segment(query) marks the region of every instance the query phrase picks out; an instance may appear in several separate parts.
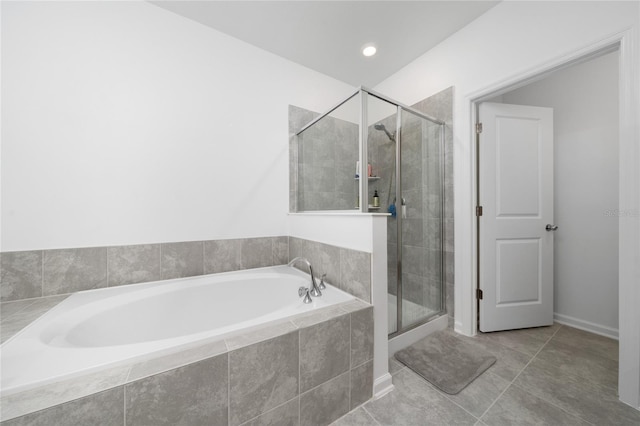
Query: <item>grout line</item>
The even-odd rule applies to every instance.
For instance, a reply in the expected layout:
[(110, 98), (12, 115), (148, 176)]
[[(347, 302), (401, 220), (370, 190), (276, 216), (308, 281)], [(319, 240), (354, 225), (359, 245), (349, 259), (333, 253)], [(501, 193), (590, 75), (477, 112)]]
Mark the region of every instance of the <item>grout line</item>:
[(506, 392), (515, 382), (518, 378), (526, 369), (533, 361), (537, 356), (544, 348), (553, 338), (558, 332), (562, 326), (560, 326), (545, 342), (531, 358), (527, 363), (518, 373), (510, 383), (505, 388), (492, 403), (482, 414), (478, 419), (482, 419), (483, 416), (487, 414), (487, 413), (495, 404)]
[(45, 296), (44, 295), (45, 283), (45, 272), (44, 274), (45, 266), (45, 251), (41, 249), (41, 297)]
[(126, 384), (123, 384), (123, 426), (126, 426), (127, 422), (127, 407), (126, 400), (127, 402), (126, 393), (127, 393), (126, 388)]
[(298, 328), (297, 334), (298, 332), (298, 390), (297, 394), (298, 400), (298, 424), (300, 424), (301, 420), (301, 364), (301, 333), (299, 329)]
[[(476, 416), (455, 400), (451, 398), (449, 394), (447, 394), (436, 387), (428, 381), (418, 376), (417, 374), (407, 367), (406, 368), (410, 375), (425, 381), (430, 388), (435, 391), (460, 408), (468, 414), (478, 421), (481, 417)], [(487, 371), (485, 369), (485, 374)]]
[[(230, 369), (231, 359), (231, 355), (228, 351), (226, 354), (227, 358), (227, 392), (227, 423), (230, 424), (231, 422), (231, 409), (230, 394), (231, 380)], [(225, 344), (226, 346), (226, 341)]]
[(380, 422), (375, 418), (375, 416), (366, 409), (365, 404), (364, 404), (361, 406), (364, 411), (375, 421), (376, 425), (381, 426), (382, 426)]

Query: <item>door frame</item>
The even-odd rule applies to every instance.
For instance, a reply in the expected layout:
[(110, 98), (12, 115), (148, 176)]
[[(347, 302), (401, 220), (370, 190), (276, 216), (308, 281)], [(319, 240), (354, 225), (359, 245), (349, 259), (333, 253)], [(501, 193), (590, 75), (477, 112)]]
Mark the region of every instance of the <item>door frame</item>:
[(456, 231), (455, 273), (458, 278), (455, 293), (456, 308), (455, 329), (460, 333), (472, 336), (476, 334), (478, 309), (476, 301), (478, 241), (476, 231), (475, 207), (477, 203), (476, 136), (475, 125), (477, 121), (479, 103), (542, 79), (556, 71), (617, 50), (619, 54), (619, 139), (620, 143), (619, 162), (619, 208), (621, 212), (630, 212), (628, 217), (621, 215), (619, 225), (619, 339), (620, 343), (618, 393), (621, 401), (640, 410), (640, 309), (640, 289), (636, 287), (640, 279), (640, 270), (637, 265), (640, 254), (640, 227), (637, 216), (640, 209), (640, 126), (634, 119), (640, 115), (640, 83), (636, 80), (640, 72), (640, 60), (636, 53), (639, 47), (637, 29), (631, 28), (527, 70), (519, 74), (463, 96), (463, 106), (467, 108), (470, 120), (468, 124), (471, 158), (456, 160), (454, 168), (459, 168), (470, 181), (459, 183), (463, 185), (460, 203), (456, 199)]

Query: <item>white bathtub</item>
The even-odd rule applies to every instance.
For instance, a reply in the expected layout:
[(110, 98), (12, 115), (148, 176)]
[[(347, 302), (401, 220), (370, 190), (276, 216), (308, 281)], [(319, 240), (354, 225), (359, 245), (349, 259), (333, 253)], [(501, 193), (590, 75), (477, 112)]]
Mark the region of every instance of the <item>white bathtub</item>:
[(242, 329), (355, 299), (350, 295), (329, 285), (311, 304), (304, 304), (298, 296), (298, 287), (309, 285), (310, 276), (287, 266), (272, 267), (132, 285), (75, 293), (7, 341), (1, 346), (1, 391), (5, 395), (141, 358), (195, 342), (211, 340), (217, 336), (242, 333)]

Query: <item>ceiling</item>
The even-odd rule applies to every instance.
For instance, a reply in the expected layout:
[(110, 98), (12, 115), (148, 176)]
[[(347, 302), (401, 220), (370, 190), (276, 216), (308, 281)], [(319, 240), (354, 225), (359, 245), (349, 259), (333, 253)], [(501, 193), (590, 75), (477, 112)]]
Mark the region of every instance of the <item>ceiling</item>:
[[(181, 0), (177, 1), (152, 1), (153, 4), (198, 22), (292, 61), (355, 86), (373, 87), (494, 6), (499, 1), (272, 1), (201, 1)], [(369, 59), (361, 54), (362, 45), (373, 43), (378, 47), (378, 53)]]

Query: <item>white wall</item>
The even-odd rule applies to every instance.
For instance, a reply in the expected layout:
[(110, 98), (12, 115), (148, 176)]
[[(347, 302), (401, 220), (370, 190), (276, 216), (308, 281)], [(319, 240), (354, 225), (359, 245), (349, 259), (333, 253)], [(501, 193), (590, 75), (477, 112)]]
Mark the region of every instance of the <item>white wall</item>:
[[(621, 75), (625, 77), (620, 92), (625, 110), (621, 110), (620, 167), (625, 179), (620, 180), (620, 207), (636, 213), (640, 205), (639, 175), (640, 171), (640, 127), (637, 118), (640, 113), (640, 85), (637, 76), (640, 71), (640, 2), (579, 1), (567, 2), (534, 2), (504, 1), (374, 88), (407, 104), (411, 104), (450, 86), (455, 86), (454, 107), (455, 253), (455, 329), (466, 334), (475, 334), (474, 269), (474, 193), (473, 189), (474, 157), (472, 121), (473, 110), (471, 102), (482, 96), (557, 65), (561, 62), (613, 40), (622, 40)], [(620, 218), (620, 336), (621, 340), (619, 392), (622, 400), (636, 407), (640, 407), (640, 314), (636, 308), (640, 303), (640, 290), (637, 285), (640, 275), (637, 265), (640, 257), (640, 216)]]
[(323, 111), (356, 89), (145, 2), (2, 2), (2, 251), (61, 248), (278, 235), (285, 234), (288, 208), (288, 104)]
[(554, 108), (554, 223), (560, 227), (554, 234), (554, 311), (556, 320), (617, 338), (618, 326), (618, 217), (616, 213), (619, 205), (618, 188), (618, 123), (618, 51), (557, 72), (542, 80), (503, 95), (503, 103), (549, 107)]

